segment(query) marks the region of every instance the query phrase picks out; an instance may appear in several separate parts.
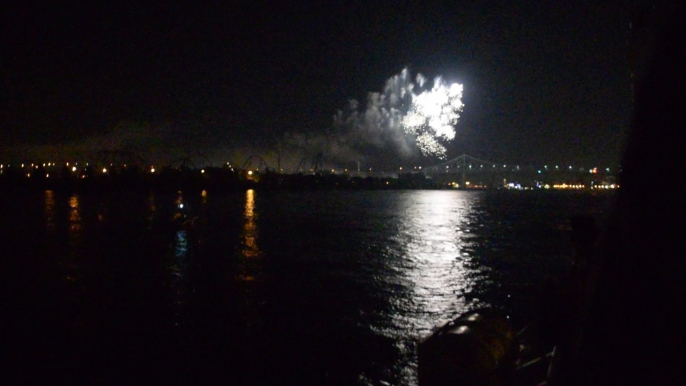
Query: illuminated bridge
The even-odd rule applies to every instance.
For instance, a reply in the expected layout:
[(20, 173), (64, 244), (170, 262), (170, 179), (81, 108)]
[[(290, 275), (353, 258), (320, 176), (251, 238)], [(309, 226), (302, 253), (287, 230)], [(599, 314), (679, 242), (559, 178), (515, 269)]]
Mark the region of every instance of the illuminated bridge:
[(445, 184), (455, 183), (464, 187), (469, 181), (474, 186), (486, 186), (490, 187), (499, 186), (508, 183), (519, 183), (531, 186), (549, 184), (582, 184), (589, 187), (595, 184), (614, 183), (616, 178), (616, 171), (609, 168), (601, 169), (597, 168), (587, 169), (583, 167), (575, 168), (571, 166), (549, 165), (540, 166), (499, 163), (483, 160), (464, 154), (463, 155), (423, 169), (424, 174), (432, 178), (435, 182)]
[[(465, 154), (447, 161), (431, 166), (423, 168), (426, 175), (434, 175), (440, 173), (456, 173), (459, 171), (464, 174), (469, 170), (475, 169), (477, 168), (482, 171), (486, 168), (486, 170), (493, 169), (497, 169), (499, 164), (493, 162), (481, 160), (479, 159)], [(506, 168), (507, 164), (503, 164), (502, 167)]]

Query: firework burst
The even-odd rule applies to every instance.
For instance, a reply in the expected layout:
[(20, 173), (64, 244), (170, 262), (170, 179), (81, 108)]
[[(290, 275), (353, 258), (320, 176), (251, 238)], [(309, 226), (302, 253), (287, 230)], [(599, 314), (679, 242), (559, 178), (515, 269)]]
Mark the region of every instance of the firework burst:
[(463, 86), (459, 84), (446, 84), (442, 78), (438, 77), (431, 81), (419, 73), (413, 78), (408, 69), (403, 69), (400, 73), (389, 78), (381, 92), (369, 92), (365, 104), (355, 100), (350, 100), (347, 107), (337, 111), (333, 118), (333, 125), (322, 135), (291, 134), (284, 141), (299, 151), (314, 149), (327, 155), (330, 162), (339, 163), (386, 157), (405, 159), (413, 157), (417, 154), (445, 159), (447, 155), (446, 144), (455, 138), (455, 128), (458, 123), (463, 106), (462, 100)]
[(423, 155), (436, 156), (440, 158), (446, 158), (446, 147), (439, 142), (443, 140), (448, 141), (455, 139), (455, 127), (458, 123), (463, 106), (462, 99), (463, 85), (455, 83), (449, 86), (445, 84), (441, 78), (437, 76), (432, 88), (417, 95), (412, 94), (411, 104), (407, 113), (401, 121), (401, 127), (406, 134), (412, 136)]

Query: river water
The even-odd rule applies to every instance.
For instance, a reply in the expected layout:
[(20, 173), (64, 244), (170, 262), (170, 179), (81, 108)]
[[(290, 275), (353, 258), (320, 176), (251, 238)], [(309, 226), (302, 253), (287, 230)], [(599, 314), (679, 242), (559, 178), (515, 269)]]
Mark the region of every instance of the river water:
[(416, 342), (443, 322), (475, 307), (496, 307), (518, 327), (532, 316), (538, 286), (547, 274), (560, 274), (569, 268), (571, 251), (569, 218), (574, 215), (590, 214), (604, 222), (613, 200), (611, 195), (570, 192), (361, 191), (343, 192), (266, 192), (250, 190), (232, 193), (192, 192), (175, 193), (127, 192), (104, 194), (67, 194), (50, 191), (0, 196), (0, 231), (2, 235), (1, 280), (4, 373), (7, 380), (20, 382), (298, 384), (416, 384)]

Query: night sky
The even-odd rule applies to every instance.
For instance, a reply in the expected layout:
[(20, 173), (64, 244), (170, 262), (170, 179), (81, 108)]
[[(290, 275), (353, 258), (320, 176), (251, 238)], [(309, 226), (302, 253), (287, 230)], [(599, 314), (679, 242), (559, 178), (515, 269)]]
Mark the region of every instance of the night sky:
[[(341, 3), (247, 2), (240, 6), (227, 1), (204, 6), (192, 1), (185, 5), (116, 2), (87, 4), (18, 1), (2, 7), (2, 85), (0, 158), (14, 158), (24, 153), (38, 158), (79, 147), (115, 147), (133, 143), (142, 151), (208, 151), (238, 152), (226, 156), (237, 158), (249, 152), (271, 153), (286, 132), (316, 137), (332, 125), (332, 116), (352, 98), (364, 101), (368, 92), (381, 91), (387, 79), (405, 68), (432, 78), (441, 74), (447, 81), (464, 83), (464, 108), (455, 139), (448, 147), (449, 158), (465, 153), (496, 162), (617, 165), (625, 131), (630, 119), (630, 79), (626, 60), (627, 12), (618, 5), (595, 1), (489, 1), (473, 0), (438, 3), (372, 2)], [(412, 162), (434, 163), (415, 157)], [(376, 162), (385, 150), (378, 148)], [(406, 162), (393, 158), (387, 163)]]

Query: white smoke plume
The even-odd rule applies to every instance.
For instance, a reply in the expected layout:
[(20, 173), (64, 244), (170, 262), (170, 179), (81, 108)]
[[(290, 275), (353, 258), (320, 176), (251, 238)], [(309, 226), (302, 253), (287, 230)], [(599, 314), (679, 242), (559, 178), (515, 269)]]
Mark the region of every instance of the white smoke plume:
[(332, 127), (322, 136), (298, 134), (287, 136), (286, 143), (304, 150), (308, 148), (323, 152), (331, 163), (373, 158), (376, 153), (392, 153), (399, 158), (407, 158), (419, 152), (424, 156), (433, 156), (443, 160), (447, 154), (446, 143), (455, 138), (455, 127), (458, 123), (463, 106), (462, 99), (463, 86), (459, 84), (447, 85), (440, 76), (430, 82), (420, 73), (413, 78), (406, 67), (398, 74), (388, 79), (382, 92), (369, 92), (366, 103), (362, 104), (354, 99), (350, 100), (347, 108), (340, 110), (334, 115)]

